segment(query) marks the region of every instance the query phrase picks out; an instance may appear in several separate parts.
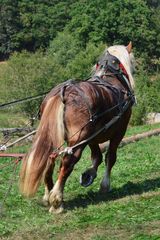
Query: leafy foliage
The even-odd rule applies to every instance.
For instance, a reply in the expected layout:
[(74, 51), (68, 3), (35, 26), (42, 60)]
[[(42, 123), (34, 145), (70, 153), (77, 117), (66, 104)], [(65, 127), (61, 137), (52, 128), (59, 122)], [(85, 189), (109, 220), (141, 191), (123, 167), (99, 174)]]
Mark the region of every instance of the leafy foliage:
[(38, 48), (44, 48), (48, 47), (50, 41), (57, 36), (57, 33), (67, 29), (70, 34), (74, 36), (75, 40), (82, 46), (86, 46), (89, 41), (97, 43), (104, 42), (108, 44), (121, 43), (126, 43), (131, 40), (133, 41), (137, 51), (144, 54), (144, 56), (158, 56), (159, 52), (159, 28), (158, 24), (159, 14), (159, 5), (157, 1), (134, 0), (118, 1), (120, 0), (110, 1), (112, 0), (106, 1), (100, 0), (96, 1), (88, 0), (78, 2), (73, 0), (63, 1), (39, 1), (33, 0), (29, 1), (23, 0), (17, 1), (5, 0), (1, 0), (1, 5), (0, 12), (1, 16), (0, 29), (0, 46), (1, 57), (11, 53), (15, 50), (25, 49), (34, 51)]
[(16, 37), (15, 39), (16, 34), (20, 31), (19, 20), (20, 22), (20, 17), (18, 12), (17, 11), (18, 4), (18, 0), (13, 1), (11, 0), (1, 0), (0, 3), (0, 59), (2, 59), (5, 57), (9, 56), (10, 53), (19, 48), (19, 41)]
[[(45, 92), (55, 84), (52, 79), (52, 74), (53, 65), (49, 58), (45, 58), (42, 52), (37, 52), (33, 54), (26, 52), (21, 53), (15, 53), (5, 67), (5, 71), (3, 73), (0, 77), (3, 81), (2, 90), (5, 89), (5, 95), (2, 91), (1, 99), (6, 102), (12, 101), (16, 99), (26, 98), (24, 97), (32, 96)], [(20, 104), (21, 109), (25, 111), (29, 115), (32, 117), (35, 113), (37, 106), (39, 106), (40, 102), (36, 100), (36, 101), (27, 102), (26, 104)]]
[(160, 75), (158, 74), (154, 76), (148, 76), (148, 75), (145, 71), (141, 69), (140, 73), (136, 76), (136, 89), (135, 89), (137, 100), (137, 104), (133, 110), (133, 114), (131, 122), (134, 125), (139, 125), (144, 123), (149, 112), (160, 112), (160, 104), (159, 106), (160, 98), (159, 92), (160, 88)]
[[(23, 0), (16, 1), (6, 0), (0, 0), (0, 59), (10, 56), (10, 59), (6, 65), (0, 66), (0, 74), (1, 86), (0, 91), (1, 97), (0, 101), (2, 102), (27, 96), (38, 94), (51, 88), (57, 84), (68, 79), (73, 78), (86, 79), (90, 74), (91, 68), (95, 64), (96, 59), (103, 50), (105, 45), (122, 44), (127, 44), (131, 39), (133, 42), (134, 52), (139, 62), (138, 65), (139, 71), (136, 77), (136, 93), (138, 100), (138, 104), (134, 111), (132, 123), (137, 124), (142, 123), (148, 111), (154, 111), (159, 109), (159, 98), (158, 93), (160, 88), (159, 84), (160, 50), (160, 36), (159, 27), (160, 5), (158, 0), (140, 0), (112, 1), (96, 0), (98, 1), (86, 0), (79, 1), (71, 0), (66, 1), (48, 0), (42, 1), (33, 0), (29, 1)], [(21, 107), (28, 115), (32, 115), (38, 105), (34, 102), (21, 105)], [(151, 75), (156, 76), (154, 81), (149, 79)], [(32, 54), (21, 50), (29, 50)]]
[(22, 0), (18, 1), (18, 0), (13, 1), (11, 0), (1, 0), (0, 3), (0, 44), (0, 48), (1, 58), (2, 58), (16, 50), (20, 50), (24, 49), (34, 51), (38, 48), (48, 46), (50, 40), (54, 38), (58, 31), (62, 31), (64, 27), (70, 18), (69, 15), (70, 3), (72, 3), (72, 0), (64, 1), (47, 1), (49, 0), (42, 1), (38, 1), (34, 0), (30, 1)]

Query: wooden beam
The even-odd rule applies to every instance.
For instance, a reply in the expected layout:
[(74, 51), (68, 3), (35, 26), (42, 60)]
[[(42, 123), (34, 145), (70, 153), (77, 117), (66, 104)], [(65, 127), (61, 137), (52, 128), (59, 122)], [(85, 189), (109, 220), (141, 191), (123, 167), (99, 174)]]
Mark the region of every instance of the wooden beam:
[(0, 157), (9, 157), (18, 158), (22, 158), (26, 155), (23, 153), (0, 153)]
[[(135, 136), (127, 137), (123, 138), (119, 146), (120, 147), (122, 147), (128, 144), (136, 142), (142, 139), (147, 138), (153, 136), (159, 135), (160, 133), (160, 128), (152, 130), (146, 132), (134, 135)], [(99, 144), (99, 145), (102, 153), (106, 151), (109, 145), (109, 143), (107, 142), (103, 142), (105, 143)]]

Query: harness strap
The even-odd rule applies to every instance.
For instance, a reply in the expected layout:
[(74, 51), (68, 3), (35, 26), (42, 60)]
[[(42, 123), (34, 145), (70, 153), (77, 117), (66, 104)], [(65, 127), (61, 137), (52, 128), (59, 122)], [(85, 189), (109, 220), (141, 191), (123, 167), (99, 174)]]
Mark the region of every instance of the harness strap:
[(75, 83), (79, 83), (77, 82), (79, 81), (71, 80), (66, 82), (68, 83), (62, 87), (60, 92), (60, 96), (63, 103), (65, 103), (65, 92), (67, 88), (68, 87), (73, 86), (74, 84), (74, 86), (78, 92), (79, 95), (81, 96), (85, 103), (89, 112), (90, 118), (91, 120), (92, 118), (92, 111), (88, 100), (86, 96), (83, 91), (78, 84)]
[(129, 77), (127, 72), (124, 66), (117, 57), (111, 54), (107, 51), (107, 53), (99, 63), (98, 67), (100, 65), (101, 65), (105, 71), (105, 72), (104, 76), (108, 76), (107, 75), (108, 70), (109, 72), (113, 73), (114, 76), (118, 76), (117, 77), (123, 86), (128, 90), (129, 94), (132, 94), (133, 96), (133, 90), (131, 88), (129, 81)]
[(97, 112), (92, 115), (92, 119), (95, 120), (99, 118), (100, 117), (101, 117), (107, 113), (108, 113), (116, 109), (117, 108), (121, 111), (122, 108), (126, 101), (124, 98), (124, 94), (127, 94), (128, 95), (126, 90), (125, 92), (125, 90), (118, 87), (113, 86), (110, 82), (107, 82), (101, 78), (97, 76), (93, 77), (95, 78), (89, 80), (89, 82), (93, 82), (93, 83), (98, 85), (100, 87), (104, 87), (106, 90), (106, 88), (110, 90), (117, 97), (117, 104), (112, 107), (109, 109), (105, 110), (101, 113), (99, 113)]
[[(131, 87), (130, 85), (127, 77), (128, 75), (126, 77), (126, 74), (122, 72), (113, 70), (114, 69), (107, 69), (113, 73), (113, 77), (114, 76), (117, 76), (118, 79), (121, 83), (127, 90), (127, 95), (132, 97), (132, 105), (136, 104), (136, 99), (134, 93), (134, 92)], [(103, 76), (112, 76), (112, 75), (108, 75), (107, 73)], [(115, 87), (111, 85), (114, 89)], [(124, 93), (124, 90), (120, 90), (123, 91)]]
[[(62, 88), (60, 94), (62, 100), (65, 104), (65, 92), (66, 88), (74, 84), (80, 95), (84, 100), (87, 107), (89, 111), (90, 117), (90, 119), (87, 124), (90, 122), (92, 122), (98, 118), (102, 117), (102, 116), (118, 107), (119, 111), (118, 115), (114, 116), (110, 121), (101, 128), (86, 139), (70, 147), (67, 147), (63, 150), (59, 152), (59, 155), (64, 154), (69, 154), (69, 155), (73, 154), (74, 149), (82, 145), (87, 143), (97, 136), (99, 134), (103, 132), (103, 131), (107, 131), (110, 127), (120, 119), (123, 114), (128, 108), (130, 106), (132, 106), (135, 101), (135, 98), (133, 92), (128, 84), (128, 79), (124, 79), (127, 78), (125, 76), (118, 71), (118, 72), (112, 74), (116, 75), (121, 82), (122, 80), (124, 85), (124, 80), (125, 80), (125, 85), (127, 86), (128, 92), (127, 90), (128, 99), (124, 99), (120, 104), (118, 104), (111, 108), (103, 112), (98, 114), (96, 113), (93, 115), (88, 101), (82, 90), (78, 85), (76, 81), (71, 81), (73, 80), (67, 81), (67, 83)], [(105, 82), (102, 78), (98, 77), (95, 77), (86, 81), (91, 82), (106, 87), (111, 90), (116, 94), (117, 92), (121, 92), (126, 93), (123, 89), (118, 90), (118, 88), (114, 87), (111, 83), (107, 82)]]
[(106, 131), (115, 123), (120, 119), (123, 114), (128, 108), (131, 103), (131, 100), (129, 96), (128, 102), (123, 106), (123, 110), (120, 113), (114, 117), (106, 124), (96, 132), (91, 135), (91, 136), (84, 140), (83, 140), (80, 142), (70, 147), (67, 147), (63, 150), (59, 152), (59, 155), (63, 154), (67, 154), (72, 155), (75, 148), (76, 148), (82, 145), (87, 143), (97, 136), (99, 134), (104, 131)]
[(106, 110), (101, 113), (96, 112), (94, 113), (93, 113), (88, 100), (82, 89), (81, 89), (77, 83), (78, 83), (78, 81), (71, 79), (67, 81), (65, 85), (63, 85), (60, 91), (60, 96), (63, 103), (65, 104), (65, 92), (67, 88), (74, 85), (74, 86), (78, 92), (79, 95), (81, 96), (85, 103), (89, 112), (90, 118), (89, 122), (90, 121), (95, 121), (99, 118), (112, 111), (118, 108), (120, 111), (121, 112), (126, 101), (125, 99), (122, 101), (121, 102), (122, 94), (127, 94), (132, 100), (134, 103), (133, 99), (135, 99), (132, 93), (131, 95), (130, 92), (127, 92), (122, 89), (119, 89), (111, 84), (111, 83), (105, 81), (101, 78), (97, 76), (94, 77), (86, 81), (92, 83), (93, 83), (99, 86), (99, 87), (103, 87), (107, 88), (113, 92), (116, 96), (120, 96), (118, 98), (117, 104), (111, 108)]

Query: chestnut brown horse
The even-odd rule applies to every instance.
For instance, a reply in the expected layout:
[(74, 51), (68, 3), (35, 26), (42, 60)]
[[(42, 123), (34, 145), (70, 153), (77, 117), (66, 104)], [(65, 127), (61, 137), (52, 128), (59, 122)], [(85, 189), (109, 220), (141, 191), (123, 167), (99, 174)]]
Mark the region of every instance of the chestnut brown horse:
[[(51, 90), (42, 103), (41, 108), (41, 118), (39, 126), (31, 149), (23, 161), (20, 176), (20, 188), (22, 193), (26, 196), (33, 196), (36, 192), (42, 179), (45, 184), (45, 194), (43, 198), (43, 203), (50, 206), (50, 212), (61, 212), (63, 209), (63, 192), (66, 181), (73, 169), (75, 164), (78, 162), (85, 147), (89, 145), (91, 151), (92, 167), (84, 172), (81, 176), (80, 181), (82, 186), (89, 186), (93, 181), (97, 174), (98, 167), (102, 161), (102, 154), (100, 150), (99, 144), (109, 140), (109, 146), (108, 151), (105, 157), (105, 161), (106, 169), (100, 187), (101, 191), (106, 192), (110, 190), (110, 178), (111, 170), (116, 161), (116, 155), (117, 149), (125, 133), (131, 114), (131, 109), (134, 102), (134, 93), (133, 95), (134, 82), (132, 74), (134, 65), (133, 60), (133, 56), (131, 53), (131, 42), (127, 47), (120, 45), (109, 47), (100, 58), (98, 63), (95, 68), (92, 77), (84, 81), (69, 80), (63, 83)], [(57, 155), (63, 153), (58, 178), (55, 184), (53, 183), (52, 176), (55, 162)], [(63, 148), (64, 143), (68, 146)]]

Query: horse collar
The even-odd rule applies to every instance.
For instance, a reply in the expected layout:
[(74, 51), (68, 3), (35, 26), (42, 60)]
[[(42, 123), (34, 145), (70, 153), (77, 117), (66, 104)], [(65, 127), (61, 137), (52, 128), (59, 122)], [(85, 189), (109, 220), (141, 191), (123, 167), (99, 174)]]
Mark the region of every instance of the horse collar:
[(108, 70), (112, 72), (117, 75), (118, 73), (121, 74), (125, 75), (129, 81), (129, 77), (127, 72), (124, 66), (120, 61), (118, 58), (113, 55), (112, 55), (108, 52), (107, 51), (106, 62), (106, 66), (104, 66), (106, 71)]
[[(117, 77), (127, 90), (131, 93), (132, 93), (132, 90), (129, 81), (129, 76), (124, 66), (120, 61), (118, 58), (113, 55), (111, 55), (108, 51), (105, 59), (102, 60), (102, 62), (100, 62), (100, 65), (105, 69), (105, 73), (104, 76), (107, 76), (107, 72), (110, 72)], [(103, 79), (103, 76), (102, 77)]]

